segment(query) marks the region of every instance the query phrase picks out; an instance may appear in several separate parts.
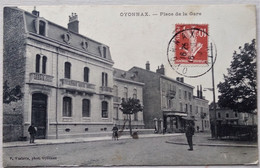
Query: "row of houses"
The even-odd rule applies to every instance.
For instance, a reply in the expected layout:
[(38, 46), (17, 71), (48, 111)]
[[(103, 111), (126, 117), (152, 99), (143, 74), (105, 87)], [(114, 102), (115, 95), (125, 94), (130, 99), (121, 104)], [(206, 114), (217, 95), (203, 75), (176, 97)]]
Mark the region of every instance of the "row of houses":
[(127, 98), (131, 97), (139, 99), (144, 108), (143, 112), (138, 113), (132, 117), (133, 128), (140, 129), (154, 129), (158, 132), (179, 132), (183, 130), (187, 118), (193, 118), (197, 127), (203, 130), (209, 130), (209, 116), (208, 101), (202, 97), (202, 87), (197, 87), (197, 96), (193, 95), (194, 86), (185, 83), (183, 78), (172, 79), (166, 76), (163, 64), (155, 72), (151, 71), (149, 62), (146, 63), (146, 68), (134, 67), (129, 70), (123, 70), (114, 68), (109, 46), (89, 38), (80, 34), (78, 16), (74, 13), (70, 16), (67, 29), (41, 17), (39, 11), (28, 12), (15, 7), (4, 7), (4, 47), (3, 68), (4, 72), (3, 79), (11, 88), (17, 86), (21, 87), (24, 97), (18, 101), (3, 104), (3, 141), (15, 141), (22, 137), (28, 136), (27, 128), (33, 123), (37, 128), (37, 138), (61, 138), (81, 136), (92, 133), (101, 134), (111, 130), (114, 123), (122, 127), (128, 119), (119, 109), (122, 98)]

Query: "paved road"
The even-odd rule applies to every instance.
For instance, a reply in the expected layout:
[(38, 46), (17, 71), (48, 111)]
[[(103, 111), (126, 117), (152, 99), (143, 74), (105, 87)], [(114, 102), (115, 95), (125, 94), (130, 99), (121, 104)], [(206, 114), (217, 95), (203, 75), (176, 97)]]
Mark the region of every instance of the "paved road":
[(127, 139), (116, 141), (108, 141), (92, 142), (68, 144), (45, 145), (41, 146), (33, 146), (10, 148), (3, 148), (4, 162), (4, 166), (58, 166), (65, 165), (92, 166), (133, 165), (201, 165), (224, 164), (232, 164), (251, 163), (256, 161), (258, 149), (257, 148), (237, 147), (221, 147), (199, 146), (195, 146), (195, 151), (188, 151), (186, 145), (181, 145), (165, 143), (167, 141), (173, 139), (170, 137), (159, 137), (155, 138)]

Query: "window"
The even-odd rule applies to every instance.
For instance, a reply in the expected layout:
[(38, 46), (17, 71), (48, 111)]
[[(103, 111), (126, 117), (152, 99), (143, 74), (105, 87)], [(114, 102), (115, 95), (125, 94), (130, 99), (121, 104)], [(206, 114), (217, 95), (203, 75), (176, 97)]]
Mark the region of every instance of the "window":
[(108, 74), (104, 72), (102, 72), (102, 86), (107, 86), (108, 84)]
[(70, 79), (71, 77), (71, 63), (67, 62), (65, 62), (65, 75), (64, 73), (65, 78)]
[(183, 111), (183, 107), (181, 102), (180, 104), (180, 109), (181, 113)]
[(42, 63), (42, 73), (45, 74), (46, 74), (46, 69), (47, 57), (45, 56), (43, 56)]
[(191, 102), (191, 92), (188, 93), (189, 99)]
[(108, 118), (108, 103), (106, 101), (102, 101), (102, 118)]
[(221, 118), (221, 114), (219, 112), (218, 114), (218, 118)]
[(103, 47), (103, 57), (106, 58), (107, 54), (106, 56), (107, 52), (107, 48), (105, 47)]
[(90, 68), (86, 67), (84, 69), (84, 82), (89, 82), (89, 69)]
[(238, 117), (238, 115), (239, 114), (235, 113), (235, 117)]
[(187, 99), (187, 91), (184, 91), (184, 97), (186, 101)]
[(226, 118), (229, 118), (229, 113), (226, 113)]
[(188, 112), (188, 104), (185, 104), (185, 110), (183, 111)]
[(196, 106), (196, 114), (198, 114), (198, 106)]
[(83, 99), (82, 102), (82, 116), (85, 117), (90, 117), (90, 100), (88, 99)]
[(168, 99), (168, 108), (171, 108), (172, 107), (172, 103), (171, 99)]
[(203, 107), (200, 108), (202, 113), (203, 113)]
[(40, 20), (39, 23), (39, 34), (45, 36), (46, 23), (44, 21)]
[(66, 117), (71, 117), (72, 115), (72, 102), (70, 97), (64, 97), (63, 100), (63, 116)]
[(179, 89), (179, 99), (181, 99), (181, 93), (182, 95), (181, 90), (181, 89)]
[(190, 113), (192, 113), (192, 105), (190, 105)]
[(38, 73), (40, 73), (40, 63), (41, 57), (38, 53), (36, 56), (36, 70), (34, 70)]
[(138, 119), (138, 113), (134, 113), (134, 121), (137, 121)]
[(133, 92), (133, 98), (136, 99), (137, 99), (137, 89), (134, 89)]
[(124, 87), (123, 97), (124, 96), (123, 98), (127, 99), (128, 97), (128, 88), (126, 87)]
[[(42, 56), (38, 54), (36, 56), (36, 63), (35, 72), (37, 73), (41, 73), (46, 74), (47, 59), (47, 57), (46, 56)], [(42, 59), (42, 65), (41, 62), (41, 57)]]

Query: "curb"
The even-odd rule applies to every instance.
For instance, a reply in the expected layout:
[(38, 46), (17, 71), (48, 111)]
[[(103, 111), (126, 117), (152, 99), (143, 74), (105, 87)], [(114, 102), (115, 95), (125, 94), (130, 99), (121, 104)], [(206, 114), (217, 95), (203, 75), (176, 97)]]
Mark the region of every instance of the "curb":
[[(256, 148), (259, 146), (255, 145), (251, 145), (235, 144), (216, 144), (200, 143), (195, 143), (192, 145), (197, 146), (205, 146), (220, 147), (243, 147)], [(177, 142), (166, 141), (166, 143), (180, 145), (188, 145), (187, 143)]]
[[(7, 144), (3, 143), (3, 148), (23, 147), (32, 146), (52, 145), (59, 144), (67, 144), (82, 143), (91, 142), (108, 141), (112, 141), (111, 138), (112, 137), (101, 137), (103, 138), (98, 137), (101, 139), (79, 139), (81, 140), (74, 139), (76, 140), (67, 141), (66, 140), (67, 139), (62, 139), (60, 140), (62, 141), (50, 142), (40, 142), (32, 144), (30, 144), (27, 140), (27, 143), (21, 144)], [(178, 136), (182, 134), (166, 134), (164, 135), (152, 134), (149, 136), (145, 136), (139, 135), (139, 139), (148, 138), (156, 138), (163, 137)], [(128, 139), (133, 139), (132, 137), (128, 136), (124, 136), (119, 139), (119, 140)], [(63, 141), (61, 140), (65, 140), (65, 141)]]

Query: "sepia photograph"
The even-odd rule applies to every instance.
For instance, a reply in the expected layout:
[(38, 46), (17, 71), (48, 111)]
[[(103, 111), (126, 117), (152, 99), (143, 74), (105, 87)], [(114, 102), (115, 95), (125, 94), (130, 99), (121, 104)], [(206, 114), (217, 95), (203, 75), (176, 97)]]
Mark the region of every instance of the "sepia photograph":
[(257, 92), (257, 9), (255, 4), (204, 5), (83, 5), (72, 4), (68, 5), (58, 5), (2, 6), (3, 17), (2, 79), (2, 167), (85, 167), (102, 166), (108, 167), (136, 166), (235, 166), (248, 165), (255, 166), (259, 165)]

